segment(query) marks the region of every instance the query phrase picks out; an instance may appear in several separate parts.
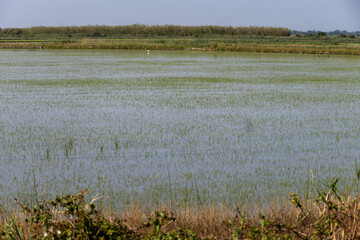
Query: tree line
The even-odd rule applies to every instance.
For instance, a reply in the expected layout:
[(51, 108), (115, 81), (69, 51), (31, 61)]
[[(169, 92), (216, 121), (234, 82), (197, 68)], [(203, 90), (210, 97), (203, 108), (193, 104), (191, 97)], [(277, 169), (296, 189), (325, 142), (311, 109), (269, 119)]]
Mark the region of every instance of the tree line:
[(112, 26), (99, 25), (91, 26), (70, 26), (48, 27), (42, 26), (27, 28), (0, 28), (0, 36), (19, 36), (32, 37), (53, 36), (70, 37), (74, 36), (81, 37), (119, 37), (128, 35), (137, 36), (165, 36), (186, 37), (206, 35), (244, 35), (267, 36), (290, 36), (292, 30), (281, 27), (258, 27), (254, 26), (244, 27), (220, 26), (213, 25), (199, 26), (162, 25), (152, 25), (132, 24), (134, 25)]
[(303, 31), (292, 30), (291, 33), (293, 35), (312, 35), (316, 36), (320, 34), (318, 33), (322, 33), (327, 36), (360, 36), (360, 31), (354, 31), (350, 32), (345, 30), (338, 30), (330, 31), (326, 32), (313, 30)]

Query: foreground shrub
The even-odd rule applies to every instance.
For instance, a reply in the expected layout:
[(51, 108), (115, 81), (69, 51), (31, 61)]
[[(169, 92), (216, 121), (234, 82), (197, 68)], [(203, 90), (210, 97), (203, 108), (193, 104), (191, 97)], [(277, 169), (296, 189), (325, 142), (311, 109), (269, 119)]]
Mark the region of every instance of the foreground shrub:
[[(0, 237), (6, 239), (116, 239), (152, 239), (161, 240), (184, 239), (192, 240), (199, 239), (338, 239), (360, 239), (360, 208), (358, 192), (347, 198), (338, 193), (337, 186), (340, 178), (335, 178), (328, 187), (327, 191), (317, 190), (317, 196), (313, 199), (302, 200), (297, 194), (291, 193), (291, 205), (287, 205), (282, 215), (272, 211), (261, 210), (257, 217), (251, 216), (247, 212), (242, 212), (238, 209), (218, 222), (217, 216), (210, 217), (203, 212), (200, 218), (194, 218), (186, 212), (177, 211), (177, 217), (172, 213), (158, 211), (154, 212), (152, 217), (143, 216), (143, 223), (138, 217), (131, 228), (118, 218), (112, 220), (96, 208), (93, 199), (89, 204), (84, 201), (85, 191), (75, 195), (70, 195), (63, 197), (57, 197), (51, 201), (43, 201), (32, 207), (16, 202), (22, 211), (13, 215), (5, 214), (6, 222), (4, 216), (0, 216), (3, 222), (0, 226)], [(206, 223), (206, 227), (195, 224), (199, 222)], [(360, 176), (360, 170), (357, 170), (359, 184)], [(281, 210), (281, 206), (277, 206), (277, 211)]]
[[(75, 195), (70, 195), (63, 197), (57, 197), (52, 201), (47, 201), (41, 202), (32, 208), (27, 205), (23, 205), (19, 203), (25, 214), (25, 222), (31, 239), (137, 239), (136, 234), (130, 230), (117, 219), (111, 222), (103, 216), (93, 203), (85, 204), (84, 199), (85, 191)], [(3, 235), (11, 239), (23, 239), (20, 232), (14, 221), (10, 221), (5, 228)]]

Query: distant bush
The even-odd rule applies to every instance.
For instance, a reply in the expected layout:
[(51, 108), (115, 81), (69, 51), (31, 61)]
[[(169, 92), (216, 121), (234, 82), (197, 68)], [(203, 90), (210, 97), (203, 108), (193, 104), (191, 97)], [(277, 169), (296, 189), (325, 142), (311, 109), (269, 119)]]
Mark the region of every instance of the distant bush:
[(6, 29), (2, 29), (0, 32), (1, 35), (21, 35), (23, 32), (23, 30), (19, 28), (4, 28)]
[(94, 37), (101, 37), (102, 34), (98, 31), (96, 31), (91, 35)]
[(321, 31), (317, 32), (316, 36), (319, 38), (320, 37), (326, 36), (326, 33)]

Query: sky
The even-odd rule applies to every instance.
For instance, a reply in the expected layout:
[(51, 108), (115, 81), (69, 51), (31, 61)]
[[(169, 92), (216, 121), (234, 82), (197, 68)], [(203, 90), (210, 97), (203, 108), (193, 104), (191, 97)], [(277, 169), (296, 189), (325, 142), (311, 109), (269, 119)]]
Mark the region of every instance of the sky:
[(302, 31), (311, 30), (326, 31), (337, 30), (360, 31), (360, 0), (93, 0), (0, 0), (0, 28), (43, 26), (71, 26), (94, 25), (127, 25), (134, 24), (161, 25), (165, 24), (186, 25), (257, 26), (264, 26), (283, 27)]

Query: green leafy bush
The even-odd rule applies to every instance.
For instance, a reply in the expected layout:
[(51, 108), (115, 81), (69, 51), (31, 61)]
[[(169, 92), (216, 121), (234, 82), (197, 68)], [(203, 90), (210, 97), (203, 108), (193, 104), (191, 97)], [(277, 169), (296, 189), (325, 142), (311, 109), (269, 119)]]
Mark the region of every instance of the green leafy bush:
[[(76, 195), (70, 195), (63, 197), (57, 197), (51, 201), (44, 201), (32, 207), (18, 203), (22, 208), (25, 214), (25, 221), (30, 232), (29, 233), (31, 239), (117, 239), (137, 239), (136, 234), (130, 230), (117, 219), (111, 222), (103, 216), (93, 203), (93, 202), (86, 204), (84, 200), (84, 195), (88, 192), (84, 191)], [(10, 222), (3, 235), (11, 239), (22, 238), (15, 223)]]

